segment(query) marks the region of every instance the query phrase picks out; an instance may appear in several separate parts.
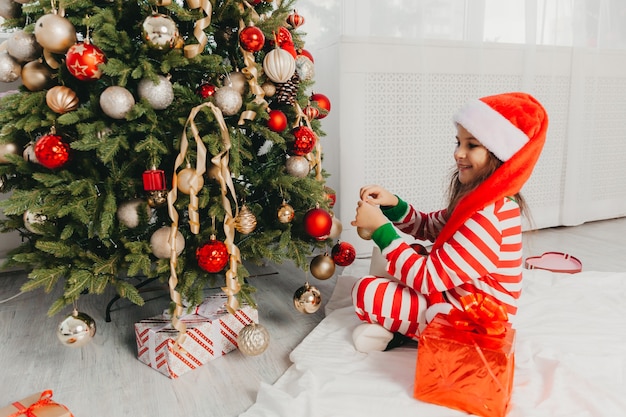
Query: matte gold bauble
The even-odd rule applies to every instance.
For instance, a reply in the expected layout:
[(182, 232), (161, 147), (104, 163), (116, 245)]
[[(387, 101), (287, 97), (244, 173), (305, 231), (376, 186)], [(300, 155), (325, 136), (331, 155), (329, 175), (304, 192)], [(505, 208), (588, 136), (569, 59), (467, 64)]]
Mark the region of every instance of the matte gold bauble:
[(242, 72), (236, 71), (230, 72), (227, 78), (224, 82), (224, 85), (227, 85), (231, 87), (240, 94), (244, 95), (246, 88), (248, 84), (246, 77)]
[(241, 108), (243, 104), (243, 100), (242, 95), (238, 92), (232, 87), (228, 86), (224, 86), (218, 89), (217, 89), (213, 96), (215, 101), (216, 106), (220, 109), (225, 116), (231, 116), (237, 114)]
[[(167, 226), (163, 226), (152, 234), (150, 241), (150, 245), (153, 253), (157, 258), (164, 259), (168, 259), (171, 255), (172, 247), (169, 241), (171, 232), (171, 227)], [(181, 254), (185, 247), (185, 241), (181, 232), (177, 230), (175, 244), (177, 256)]]
[(15, 58), (10, 55), (5, 51), (1, 51), (0, 54), (0, 82), (10, 83), (17, 80), (20, 76), (22, 69), (20, 64)]
[(57, 336), (63, 345), (70, 347), (79, 347), (83, 346), (93, 339), (96, 333), (96, 325), (94, 319), (85, 313), (78, 312), (75, 308), (72, 313), (65, 318), (59, 325), (57, 331)]
[(19, 62), (22, 63), (32, 61), (40, 57), (42, 53), (42, 47), (36, 41), (34, 34), (25, 32), (24, 30), (18, 30), (13, 32), (7, 41), (7, 52)]
[(367, 240), (371, 240), (372, 238), (372, 232), (366, 229), (359, 227), (357, 227), (357, 233), (362, 239)]
[(187, 195), (191, 194), (192, 187), (196, 194), (201, 190), (204, 184), (203, 176), (199, 175), (196, 175), (196, 170), (188, 166), (177, 173), (177, 187), (179, 191)]
[(34, 33), (36, 40), (42, 48), (52, 53), (61, 54), (65, 54), (69, 48), (77, 42), (76, 31), (72, 23), (67, 19), (57, 14), (47, 14), (40, 17), (35, 24)]
[(312, 286), (308, 283), (307, 283), (296, 290), (294, 294), (293, 299), (294, 306), (299, 312), (309, 314), (315, 313), (321, 306), (322, 299), (320, 291), (316, 287)]
[(252, 211), (244, 204), (239, 211), (238, 215), (235, 218), (235, 229), (241, 233), (245, 235), (253, 232), (257, 225), (257, 221), (256, 217)]
[(274, 96), (276, 92), (276, 87), (272, 82), (268, 81), (265, 81), (261, 86), (265, 94), (265, 96), (270, 97)]
[(237, 342), (238, 347), (242, 354), (249, 356), (255, 356), (264, 352), (269, 345), (270, 335), (266, 328), (260, 324), (254, 323), (246, 325), (243, 329), (241, 329), (238, 335)]
[(31, 61), (24, 65), (21, 72), (22, 84), (29, 90), (34, 92), (43, 90), (52, 84), (52, 73), (51, 69), (40, 61)]
[(49, 108), (56, 113), (63, 114), (74, 110), (78, 107), (79, 103), (77, 95), (71, 88), (64, 86), (53, 86), (46, 94), (46, 102)]
[(316, 278), (320, 280), (326, 280), (332, 277), (335, 271), (335, 264), (331, 256), (327, 253), (321, 254), (314, 257), (310, 264), (310, 271), (312, 275)]
[(99, 101), (100, 106), (105, 114), (110, 117), (116, 119), (124, 119), (127, 114), (135, 104), (135, 100), (133, 96), (126, 88), (118, 86), (109, 86), (101, 93)]
[(311, 168), (309, 162), (306, 157), (302, 156), (295, 155), (287, 158), (286, 163), (285, 161), (286, 172), (291, 175), (298, 178), (305, 178), (309, 173)]
[(17, 145), (13, 143), (0, 143), (0, 164), (5, 164), (9, 162), (9, 161), (6, 157), (6, 155), (10, 155), (11, 154), (15, 155), (19, 153), (19, 150)]
[(295, 213), (293, 207), (285, 202), (283, 202), (280, 207), (277, 215), (279, 222), (284, 224), (289, 223), (294, 219)]

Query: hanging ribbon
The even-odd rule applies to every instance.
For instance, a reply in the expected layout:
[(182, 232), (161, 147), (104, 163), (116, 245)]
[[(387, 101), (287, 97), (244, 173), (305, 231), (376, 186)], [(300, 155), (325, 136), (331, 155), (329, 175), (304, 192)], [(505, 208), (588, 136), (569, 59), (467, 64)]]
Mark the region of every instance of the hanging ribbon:
[(448, 314), (447, 319), (456, 329), (494, 336), (503, 336), (509, 327), (508, 322), (508, 315), (504, 306), (496, 302), (492, 297), (483, 295), (481, 293), (464, 295), (460, 300), (463, 310), (454, 309)]
[(210, 26), (212, 13), (212, 6), (209, 0), (187, 0), (188, 6), (192, 9), (196, 9), (201, 8), (206, 16), (199, 19), (194, 23), (194, 29), (193, 31), (194, 35), (198, 41), (198, 44), (192, 44), (184, 46), (184, 55), (188, 58), (193, 58), (202, 52), (208, 42), (208, 38), (204, 30)]
[[(258, 83), (258, 70), (253, 53), (249, 51), (246, 51), (240, 44), (240, 50), (244, 59), (245, 67), (240, 71), (245, 75), (249, 85), (250, 90), (255, 96), (253, 102), (261, 106), (265, 109), (269, 106), (264, 97), (266, 93)], [(257, 113), (251, 110), (245, 110), (241, 115), (238, 124), (243, 125), (246, 120), (254, 120)], [(239, 31), (245, 28), (243, 20), (240, 20)]]

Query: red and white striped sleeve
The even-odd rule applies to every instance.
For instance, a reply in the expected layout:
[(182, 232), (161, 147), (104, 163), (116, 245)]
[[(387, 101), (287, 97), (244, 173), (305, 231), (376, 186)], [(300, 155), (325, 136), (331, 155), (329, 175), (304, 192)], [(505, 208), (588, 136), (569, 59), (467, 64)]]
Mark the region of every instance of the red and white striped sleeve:
[(393, 221), (393, 224), (401, 231), (417, 239), (434, 242), (439, 232), (445, 224), (445, 217), (446, 209), (429, 213), (426, 213), (418, 211), (411, 205), (407, 205), (407, 212), (397, 221)]

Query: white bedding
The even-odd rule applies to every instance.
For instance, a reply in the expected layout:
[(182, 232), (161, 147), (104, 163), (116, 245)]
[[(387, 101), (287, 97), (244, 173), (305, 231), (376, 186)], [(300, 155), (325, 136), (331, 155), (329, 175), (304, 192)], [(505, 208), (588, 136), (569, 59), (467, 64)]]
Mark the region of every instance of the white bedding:
[[(517, 329), (515, 378), (511, 406), (508, 417), (532, 416), (539, 417), (626, 416), (626, 273), (582, 272), (574, 275), (553, 273), (537, 269), (524, 271), (524, 287), (517, 316), (513, 318), (513, 325)], [(363, 354), (354, 349), (351, 338), (353, 328), (359, 324), (351, 306), (349, 291), (356, 277), (366, 274), (368, 268), (359, 261), (345, 269), (326, 308), (326, 317), (289, 356), (293, 364), (274, 385), (265, 384), (260, 387), (255, 404), (239, 417), (273, 416), (324, 417), (416, 416), (425, 417), (468, 416), (462, 412), (421, 402), (412, 397), (416, 357), (416, 344), (388, 351)]]

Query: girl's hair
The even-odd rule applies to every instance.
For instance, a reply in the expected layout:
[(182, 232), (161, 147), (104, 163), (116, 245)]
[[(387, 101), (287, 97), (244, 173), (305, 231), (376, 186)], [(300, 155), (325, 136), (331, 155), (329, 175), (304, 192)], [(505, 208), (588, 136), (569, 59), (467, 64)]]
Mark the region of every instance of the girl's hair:
[[(470, 183), (466, 184), (462, 184), (458, 178), (458, 170), (456, 167), (452, 172), (448, 192), (448, 198), (447, 215), (449, 217), (461, 199), (476, 188), (498, 168), (503, 164), (493, 153), (489, 152), (489, 160), (483, 172)], [(510, 196), (519, 204), (521, 215), (528, 215), (528, 208), (525, 200), (519, 191), (515, 196)]]

